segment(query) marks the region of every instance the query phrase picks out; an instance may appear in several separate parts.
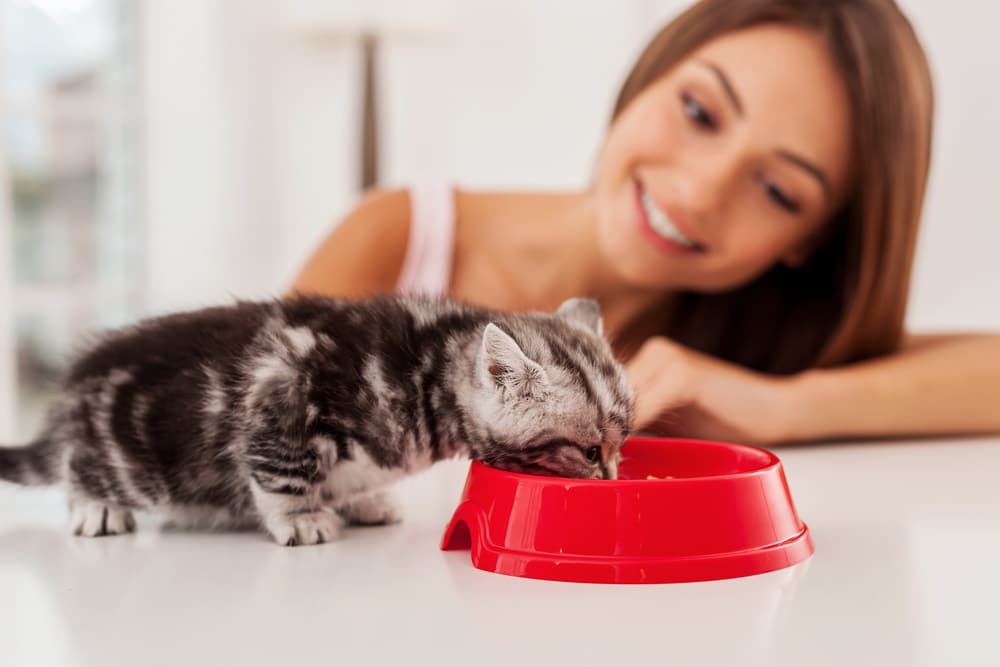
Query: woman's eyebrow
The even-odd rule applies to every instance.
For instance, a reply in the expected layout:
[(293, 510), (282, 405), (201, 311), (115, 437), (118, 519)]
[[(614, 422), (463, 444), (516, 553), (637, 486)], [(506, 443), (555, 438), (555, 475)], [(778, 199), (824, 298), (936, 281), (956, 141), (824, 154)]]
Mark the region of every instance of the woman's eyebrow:
[(694, 61), (712, 71), (715, 75), (738, 115), (743, 116), (743, 107), (740, 99), (725, 72), (717, 65), (708, 61), (699, 59)]
[(828, 179), (826, 175), (820, 168), (803, 158), (790, 152), (780, 149), (775, 152), (779, 157), (797, 166), (806, 172), (818, 181), (827, 199), (831, 198), (831, 187)]
[[(776, 155), (802, 169), (816, 180), (822, 188), (825, 196), (829, 199), (831, 195), (831, 188), (829, 180), (825, 173), (817, 166), (804, 158), (786, 150), (778, 149)], [(740, 98), (724, 70), (716, 64), (706, 60), (698, 59), (697, 63), (713, 72), (738, 115), (742, 118), (744, 111)]]

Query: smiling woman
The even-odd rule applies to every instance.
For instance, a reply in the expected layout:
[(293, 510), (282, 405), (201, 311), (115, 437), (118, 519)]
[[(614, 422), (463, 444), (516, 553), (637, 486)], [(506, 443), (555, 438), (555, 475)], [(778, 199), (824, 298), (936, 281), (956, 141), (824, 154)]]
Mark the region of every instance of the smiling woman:
[[(717, 263), (700, 274), (672, 266), (682, 282), (667, 325), (668, 335), (696, 349), (761, 370), (788, 374), (815, 365), (828, 366), (888, 353), (899, 346), (930, 152), (933, 97), (927, 62), (908, 22), (889, 2), (758, 2), (701, 2), (658, 34), (636, 64), (618, 98), (607, 146), (617, 146), (618, 134), (640, 142), (658, 126), (664, 129), (650, 145), (670, 159), (651, 162), (662, 187), (681, 225), (686, 215), (711, 225), (721, 244)], [(691, 120), (686, 128), (679, 118), (656, 121), (650, 117), (669, 104), (670, 95), (678, 99), (675, 113)], [(627, 133), (634, 124), (642, 127), (634, 138)], [(716, 186), (721, 194), (703, 191)], [(711, 204), (715, 210), (694, 210)]]
[(904, 316), (931, 151), (933, 92), (927, 60), (910, 23), (890, 0), (702, 0), (656, 34), (625, 79), (589, 187), (572, 193), (472, 192), (445, 187), (371, 193), (329, 236), (296, 280), (293, 291), (357, 296), (386, 291), (429, 291), (497, 309), (550, 309), (569, 296), (588, 295), (601, 302), (605, 331), (620, 356), (628, 361), (640, 427), (666, 434), (766, 443), (850, 436), (1000, 431), (1000, 418), (989, 397), (1000, 392), (1000, 339), (995, 336), (903, 339)]

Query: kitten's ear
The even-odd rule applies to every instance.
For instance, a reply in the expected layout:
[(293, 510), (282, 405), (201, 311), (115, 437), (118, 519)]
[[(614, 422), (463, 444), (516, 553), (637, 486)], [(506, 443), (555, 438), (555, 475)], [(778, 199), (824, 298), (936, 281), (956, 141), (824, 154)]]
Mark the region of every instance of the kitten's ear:
[(603, 325), (599, 305), (596, 300), (584, 298), (571, 298), (562, 303), (556, 311), (557, 315), (573, 322), (581, 324), (598, 335), (603, 337)]
[(511, 391), (520, 396), (535, 395), (543, 389), (547, 382), (547, 376), (543, 368), (524, 354), (514, 339), (494, 324), (489, 322), (484, 331), (479, 357), (480, 371), (491, 386), (501, 390)]

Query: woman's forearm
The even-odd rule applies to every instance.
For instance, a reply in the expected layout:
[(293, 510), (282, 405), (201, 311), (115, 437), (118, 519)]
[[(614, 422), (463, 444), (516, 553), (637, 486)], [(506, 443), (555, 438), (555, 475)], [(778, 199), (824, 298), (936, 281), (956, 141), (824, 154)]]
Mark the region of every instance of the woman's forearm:
[(791, 409), (789, 436), (795, 440), (813, 440), (841, 437), (1000, 433), (1000, 335), (963, 335), (922, 339), (892, 356), (839, 368), (808, 371), (790, 382)]

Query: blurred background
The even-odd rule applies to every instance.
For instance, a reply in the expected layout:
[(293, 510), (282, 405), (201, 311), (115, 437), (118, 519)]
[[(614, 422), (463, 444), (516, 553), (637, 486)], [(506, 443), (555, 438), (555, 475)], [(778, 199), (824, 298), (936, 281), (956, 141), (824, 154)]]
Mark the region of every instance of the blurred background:
[[(26, 439), (36, 430), (53, 381), (83, 334), (153, 313), (281, 293), (312, 249), (356, 199), (364, 183), (394, 185), (446, 178), (471, 188), (557, 188), (585, 184), (619, 84), (647, 38), (666, 20), (689, 3), (681, 0), (281, 0), (0, 0), (0, 439)], [(938, 97), (935, 154), (911, 301), (910, 326), (922, 330), (1000, 329), (1000, 89), (996, 85), (1000, 48), (994, 36), (1000, 9), (995, 3), (901, 0), (932, 58)]]

